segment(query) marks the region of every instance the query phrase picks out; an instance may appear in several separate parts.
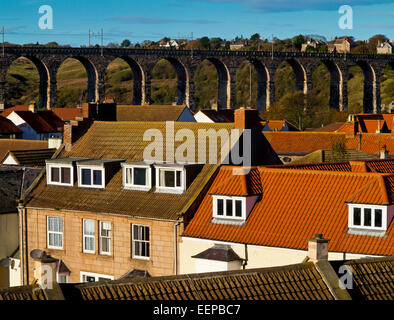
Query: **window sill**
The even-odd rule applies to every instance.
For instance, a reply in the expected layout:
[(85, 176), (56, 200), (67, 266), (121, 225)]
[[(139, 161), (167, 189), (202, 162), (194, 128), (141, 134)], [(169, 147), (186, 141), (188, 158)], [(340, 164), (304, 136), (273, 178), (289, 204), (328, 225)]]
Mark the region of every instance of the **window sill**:
[(181, 194), (185, 193), (186, 190), (183, 189), (171, 188), (156, 187), (156, 191), (154, 192), (159, 193), (166, 193), (177, 194)]
[(130, 258), (132, 260), (145, 261), (149, 262), (147, 261), (150, 261), (150, 257), (140, 257), (134, 256)]
[(245, 225), (246, 221), (245, 219), (241, 219), (225, 218), (214, 217), (210, 222), (211, 223), (219, 224), (234, 225), (242, 226)]

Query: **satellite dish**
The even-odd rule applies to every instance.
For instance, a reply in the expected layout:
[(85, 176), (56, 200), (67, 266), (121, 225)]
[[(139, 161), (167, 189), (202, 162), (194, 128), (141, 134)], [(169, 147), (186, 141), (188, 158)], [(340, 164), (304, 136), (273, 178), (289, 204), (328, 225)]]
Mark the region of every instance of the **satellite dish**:
[(33, 249), (30, 253), (31, 258), (33, 258), (35, 260), (40, 260), (44, 258), (45, 256), (46, 258), (46, 252), (42, 250), (38, 249)]
[(6, 268), (8, 268), (10, 265), (10, 259), (6, 258), (2, 259), (0, 261), (0, 266)]

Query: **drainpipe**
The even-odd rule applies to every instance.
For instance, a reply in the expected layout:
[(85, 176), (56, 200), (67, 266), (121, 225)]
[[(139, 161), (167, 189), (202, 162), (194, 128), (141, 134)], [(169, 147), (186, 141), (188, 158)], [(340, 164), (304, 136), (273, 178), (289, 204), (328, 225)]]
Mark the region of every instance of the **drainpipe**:
[(25, 268), (24, 264), (25, 264), (24, 250), (23, 231), (24, 226), (23, 213), (23, 208), (22, 206), (18, 206), (19, 224), (19, 239), (20, 255), (21, 265), (20, 269), (21, 275), (20, 274), (21, 280), (21, 285), (25, 285), (24, 280), (25, 280), (24, 273)]
[(245, 269), (246, 265), (247, 267), (248, 261), (248, 255), (247, 244), (244, 245), (245, 251), (245, 259), (244, 259), (242, 264), (242, 268)]
[(177, 269), (178, 252), (177, 243), (177, 228), (180, 224), (181, 222), (179, 221), (174, 224), (174, 275), (177, 275), (178, 270)]

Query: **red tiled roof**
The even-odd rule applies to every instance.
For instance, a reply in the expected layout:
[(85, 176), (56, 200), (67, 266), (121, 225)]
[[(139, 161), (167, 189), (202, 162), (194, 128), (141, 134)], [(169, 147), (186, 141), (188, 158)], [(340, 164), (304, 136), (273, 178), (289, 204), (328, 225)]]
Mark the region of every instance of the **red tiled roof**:
[(299, 129), (297, 127), (286, 120), (263, 120), (265, 121), (261, 121), (262, 126), (263, 126), (267, 125), (271, 131), (281, 131), (283, 127), (286, 123), (287, 127), (288, 125), (289, 131), (299, 131)]
[(82, 117), (82, 112), (81, 108), (53, 108), (50, 110), (52, 110), (54, 114), (64, 121), (74, 120), (77, 117)]
[[(222, 195), (243, 196), (260, 194), (262, 193), (260, 177), (260, 174), (257, 168), (250, 168), (240, 168), (234, 167), (234, 173), (238, 171), (239, 175), (233, 174), (230, 178), (226, 180), (221, 184), (217, 186), (217, 188), (213, 189), (211, 193), (214, 194)], [(244, 170), (250, 171), (244, 175), (240, 173)]]
[(19, 134), (23, 132), (10, 120), (2, 116), (0, 116), (0, 134), (2, 135), (15, 134)]
[(365, 133), (354, 135), (348, 135), (345, 133), (331, 132), (285, 132), (263, 131), (264, 135), (270, 143), (273, 149), (278, 153), (308, 153), (323, 149), (331, 149), (334, 144), (341, 139), (345, 139), (347, 149), (354, 149), (358, 150), (360, 144), (361, 151), (372, 154), (378, 154), (384, 145), (390, 154), (394, 154), (394, 135), (389, 133)]
[(394, 159), (372, 159), (374, 160), (352, 161), (330, 162), (317, 163), (299, 164), (271, 165), (266, 167), (287, 169), (310, 170), (314, 170), (344, 172), (364, 172), (387, 173), (394, 173)]
[(43, 111), (40, 111), (39, 110), (38, 115), (42, 118), (49, 124), (59, 132), (63, 130), (64, 122), (61, 118), (56, 115), (52, 110), (47, 110)]
[(315, 132), (337, 132), (343, 127), (345, 123), (343, 122), (335, 122), (337, 123), (332, 123), (327, 125), (323, 127), (318, 128), (310, 130), (310, 131)]
[(38, 133), (53, 133), (58, 131), (57, 128), (54, 128), (39, 115), (30, 111), (15, 111), (16, 114), (20, 117), (27, 123)]
[[(386, 188), (393, 188), (393, 176), (374, 173), (357, 173), (279, 169), (259, 167), (262, 184), (262, 199), (256, 203), (244, 225), (240, 226), (234, 225), (211, 223), (212, 217), (212, 197), (210, 193), (220, 184), (232, 177), (232, 167), (222, 167), (204, 199), (184, 231), (183, 236), (239, 243), (306, 250), (308, 245), (306, 239), (311, 238), (317, 233), (323, 233), (326, 238), (330, 239), (329, 250), (333, 252), (342, 252), (379, 255), (394, 255), (394, 222), (390, 225), (384, 237), (348, 234), (348, 210), (346, 202), (370, 185), (374, 192), (365, 192), (362, 199), (371, 203), (382, 203), (385, 197), (380, 181), (384, 175)], [(393, 194), (391, 189), (387, 194)]]
[(1, 116), (6, 117), (14, 111), (27, 111), (29, 110), (29, 106), (27, 105), (15, 105), (15, 106), (7, 108), (0, 114)]

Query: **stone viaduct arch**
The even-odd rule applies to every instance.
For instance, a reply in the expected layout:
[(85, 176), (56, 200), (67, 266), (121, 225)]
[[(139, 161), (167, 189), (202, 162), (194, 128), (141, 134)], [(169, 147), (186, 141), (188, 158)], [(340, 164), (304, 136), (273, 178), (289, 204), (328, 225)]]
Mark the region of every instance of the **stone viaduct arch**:
[(177, 72), (177, 104), (185, 104), (194, 110), (194, 76), (197, 66), (206, 59), (213, 63), (218, 73), (219, 80), (218, 89), (218, 100), (219, 108), (235, 108), (236, 89), (235, 85), (236, 69), (246, 60), (252, 64), (257, 72), (258, 76), (257, 109), (262, 110), (268, 108), (275, 101), (274, 94), (275, 84), (273, 79), (276, 69), (281, 62), (286, 61), (292, 66), (296, 80), (295, 86), (297, 90), (301, 90), (305, 93), (312, 89), (311, 76), (314, 68), (322, 61), (330, 73), (330, 107), (343, 111), (347, 111), (347, 76), (349, 66), (356, 64), (362, 68), (364, 75), (364, 112), (380, 112), (380, 76), (383, 68), (388, 63), (393, 65), (394, 55), (320, 53), (316, 54), (295, 52), (232, 51), (140, 49), (100, 48), (56, 48), (34, 47), (6, 47), (4, 56), (0, 56), (0, 102), (5, 102), (6, 94), (6, 73), (12, 62), (19, 57), (23, 56), (31, 60), (36, 66), (40, 76), (40, 91), (39, 106), (49, 108), (57, 105), (57, 88), (56, 75), (59, 67), (66, 58), (73, 58), (79, 60), (86, 69), (88, 76), (88, 101), (102, 101), (105, 95), (105, 75), (108, 64), (116, 58), (120, 58), (127, 62), (133, 72), (134, 84), (132, 104), (150, 104), (151, 91), (151, 72), (156, 63), (161, 59), (165, 59), (170, 62)]

